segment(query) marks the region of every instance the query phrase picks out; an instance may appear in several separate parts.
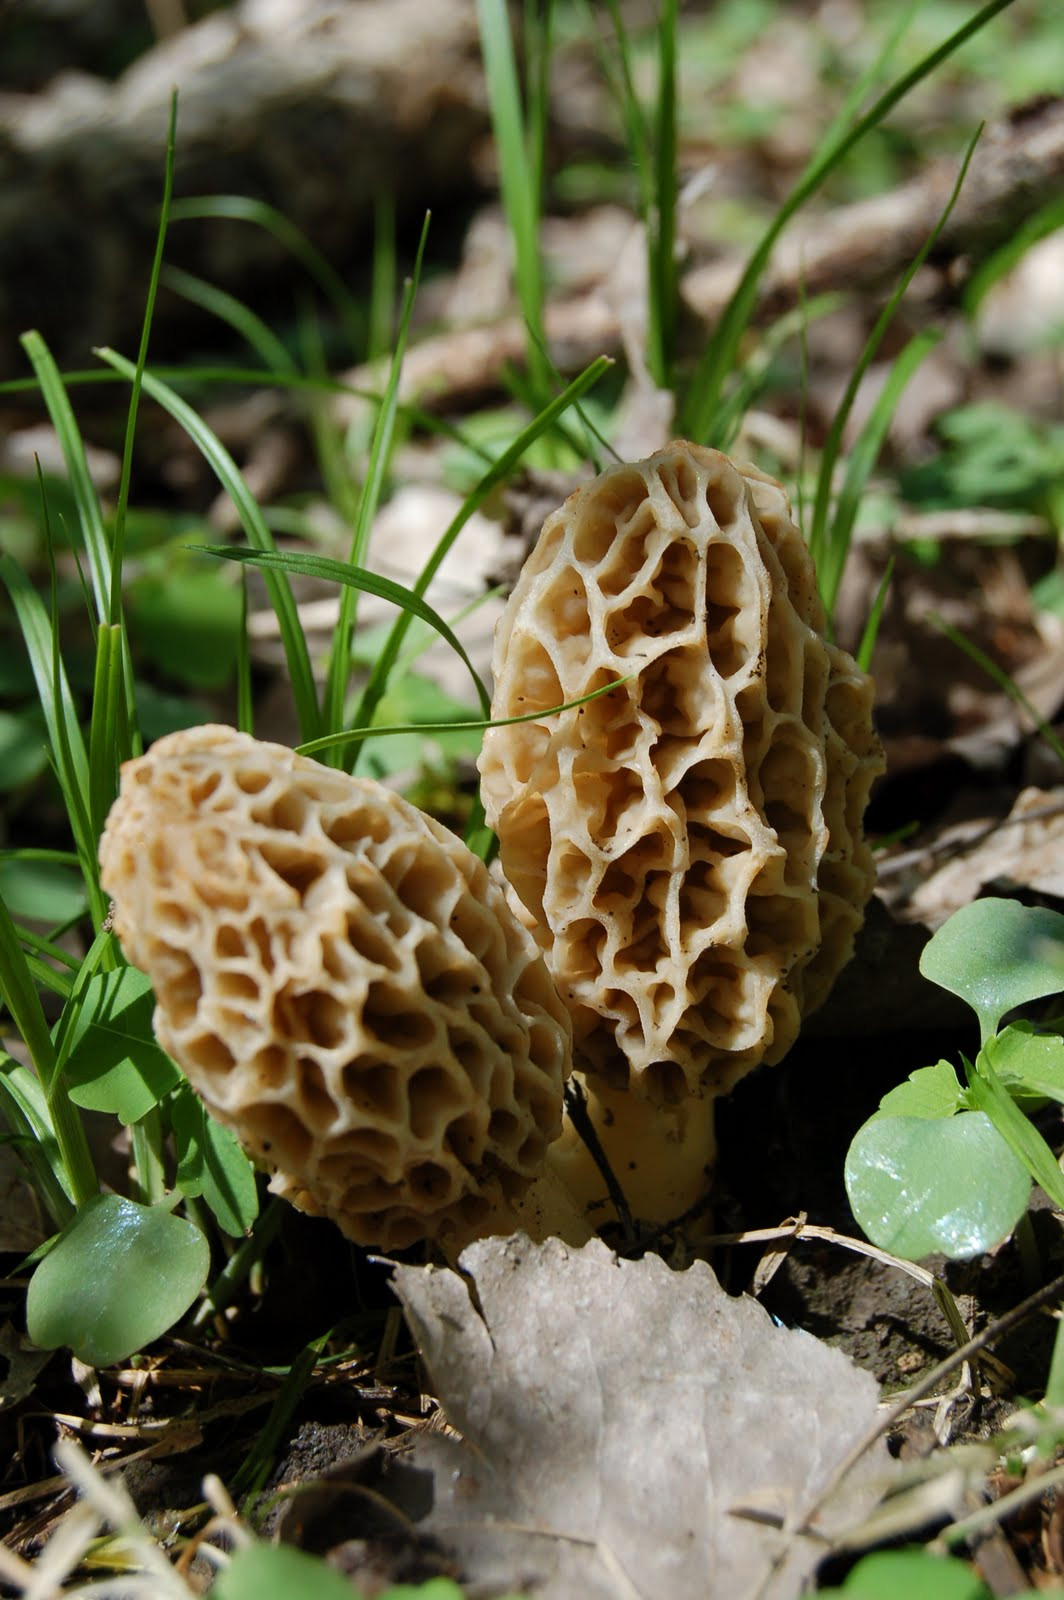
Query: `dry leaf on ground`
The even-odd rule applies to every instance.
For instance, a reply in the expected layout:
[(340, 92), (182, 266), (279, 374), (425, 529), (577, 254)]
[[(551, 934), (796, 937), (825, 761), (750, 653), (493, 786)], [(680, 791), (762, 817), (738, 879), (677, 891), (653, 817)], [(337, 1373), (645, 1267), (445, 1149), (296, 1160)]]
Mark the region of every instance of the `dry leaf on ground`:
[[(872, 1377), (811, 1335), (777, 1326), (753, 1299), (728, 1297), (704, 1262), (678, 1274), (653, 1255), (637, 1262), (619, 1260), (598, 1240), (576, 1251), (553, 1239), (537, 1246), (519, 1236), (478, 1242), (459, 1258), (476, 1295), (456, 1271), (398, 1265), (394, 1283), (450, 1421), (463, 1437), (425, 1436), (415, 1445), (415, 1460), (435, 1473), (435, 1506), (422, 1526), (456, 1549), (466, 1575), (483, 1593), (532, 1590), (539, 1600), (646, 1600), (667, 1595), (673, 1600), (789, 1600), (823, 1552), (820, 1542), (796, 1536), (773, 1583), (761, 1591), (783, 1538), (775, 1528), (734, 1510), (800, 1515), (874, 1417), (879, 1393)], [(867, 1455), (815, 1526), (827, 1535), (867, 1513), (881, 1490), (889, 1465), (882, 1447)]]

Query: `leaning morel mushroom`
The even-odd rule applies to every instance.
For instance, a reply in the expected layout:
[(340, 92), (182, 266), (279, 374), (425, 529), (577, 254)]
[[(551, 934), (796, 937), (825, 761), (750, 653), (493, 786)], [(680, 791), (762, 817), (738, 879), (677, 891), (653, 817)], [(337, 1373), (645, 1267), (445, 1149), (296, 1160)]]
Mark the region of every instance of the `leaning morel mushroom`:
[[(637, 1216), (663, 1223), (701, 1200), (713, 1158), (712, 1101), (759, 1062), (778, 1062), (793, 1043), (802, 1017), (822, 1002), (849, 955), (875, 880), (872, 856), (862, 834), (862, 814), (883, 758), (872, 724), (872, 684), (844, 651), (828, 643), (812, 563), (779, 483), (712, 450), (676, 441), (645, 462), (611, 467), (548, 518), (496, 632), (494, 717), (509, 718), (558, 706), (626, 676), (628, 681), (577, 709), (489, 730), (480, 762), (486, 816), (499, 835), (502, 871), (573, 1015), (576, 1054), (605, 1153)], [(603, 1198), (606, 1187), (569, 1137), (550, 1159), (589, 1203)]]
[(390, 1249), (429, 1237), (452, 1249), (480, 1233), (506, 1229), (507, 1208), (542, 1171), (546, 1149), (559, 1132), (570, 1045), (570, 1023), (535, 944), (515, 920), (485, 867), (453, 835), (388, 790), (223, 727), (200, 727), (168, 736), (123, 769), (121, 790), (100, 844), (102, 883), (114, 902), (113, 923), (128, 958), (148, 974), (156, 991), (156, 1033), (211, 1109), (274, 1174), (271, 1187), (308, 1212), (327, 1214), (354, 1241)]

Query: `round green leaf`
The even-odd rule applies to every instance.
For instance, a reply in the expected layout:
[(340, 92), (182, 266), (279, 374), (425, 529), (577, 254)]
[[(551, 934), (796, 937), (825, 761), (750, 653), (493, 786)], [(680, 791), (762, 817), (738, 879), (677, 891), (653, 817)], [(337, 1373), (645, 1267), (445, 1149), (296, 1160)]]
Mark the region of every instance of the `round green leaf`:
[(983, 899), (961, 908), (939, 929), (924, 948), (919, 965), (925, 977), (969, 1002), (979, 1017), (984, 1042), (994, 1031), (1003, 1015), (1015, 1007), (1064, 990), (1064, 915), (1046, 908), (1028, 907), (1008, 899)]
[(1025, 1168), (983, 1112), (971, 1112), (944, 1120), (913, 1117), (879, 1117), (865, 1123), (852, 1142), (845, 1163), (845, 1182), (854, 1216), (867, 1237), (877, 1246), (903, 1258), (917, 1260), (939, 1251), (953, 1259), (966, 1259), (990, 1249), (1008, 1236), (1027, 1208), (1031, 1181)]
[(73, 1218), (33, 1275), (27, 1295), (27, 1328), (32, 1340), (43, 1349), (67, 1345), (82, 1362), (102, 1368), (131, 1355), (164, 1333), (188, 1310), (207, 1277), (210, 1253), (205, 1237), (193, 1224), (160, 1208), (140, 1205), (116, 1195), (97, 1195)]
[(952, 1117), (960, 1108), (963, 1091), (954, 1069), (948, 1061), (940, 1060), (935, 1066), (918, 1069), (903, 1083), (898, 1085), (884, 1096), (874, 1117), (891, 1116), (906, 1116), (928, 1118)]
[(253, 1543), (237, 1551), (229, 1565), (220, 1573), (212, 1589), (215, 1600), (293, 1600), (297, 1596), (302, 1600), (353, 1600), (354, 1592), (349, 1581), (318, 1558), (290, 1546)]
[(848, 1575), (841, 1588), (819, 1591), (826, 1595), (845, 1595), (851, 1600), (896, 1600), (903, 1595), (906, 1600), (992, 1600), (991, 1592), (972, 1569), (959, 1560), (932, 1555), (921, 1548), (877, 1552), (861, 1559)]

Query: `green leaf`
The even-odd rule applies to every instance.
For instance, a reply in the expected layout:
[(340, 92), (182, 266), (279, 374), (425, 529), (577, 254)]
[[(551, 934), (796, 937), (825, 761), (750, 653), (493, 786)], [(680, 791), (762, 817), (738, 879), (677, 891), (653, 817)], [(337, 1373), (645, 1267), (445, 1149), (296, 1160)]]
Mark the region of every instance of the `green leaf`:
[(46, 733), (37, 708), (16, 713), (0, 710), (0, 791), (10, 791), (30, 782), (47, 767), (48, 758)]
[(242, 606), (240, 589), (215, 568), (204, 570), (177, 570), (144, 576), (128, 589), (125, 603), (130, 633), (142, 654), (177, 682), (199, 689), (221, 688), (231, 680), (236, 660), (241, 628)]
[(1009, 1094), (1021, 1105), (1028, 1099), (1039, 1101), (1049, 1098), (1064, 1104), (1064, 1040), (1057, 1034), (1038, 1034), (1030, 1023), (1020, 1022), (1009, 1026), (989, 1040), (985, 1048), (994, 1069)]
[(961, 1108), (963, 1101), (963, 1089), (951, 1064), (941, 1059), (935, 1066), (919, 1069), (910, 1075), (908, 1079), (884, 1096), (872, 1120), (885, 1116), (904, 1116), (930, 1119), (950, 1117)]
[(113, 1114), (126, 1126), (139, 1120), (182, 1080), (178, 1067), (155, 1041), (153, 1026), (154, 998), (149, 980), (133, 967), (95, 975), (86, 987), (73, 1022), (64, 1067), (70, 1100), (83, 1108)]
[(63, 863), (14, 855), (0, 862), (0, 894), (14, 917), (54, 927), (71, 922), (84, 915), (87, 908), (87, 897), (81, 873)]
[(95, 1367), (105, 1367), (128, 1357), (161, 1335), (184, 1315), (206, 1280), (210, 1254), (205, 1236), (191, 1223), (157, 1207), (144, 1207), (114, 1194), (94, 1196), (63, 1230), (56, 1244), (35, 1271), (27, 1293), (27, 1329), (35, 1344), (45, 1349), (68, 1346), (80, 1360)]
[(302, 1600), (357, 1600), (357, 1595), (348, 1580), (319, 1558), (290, 1546), (253, 1543), (237, 1551), (229, 1564), (219, 1575), (211, 1591), (216, 1600), (293, 1600), (297, 1596)]
[(846, 1188), (855, 1219), (872, 1243), (900, 1257), (917, 1260), (938, 1251), (953, 1259), (965, 1259), (986, 1252), (1008, 1236), (1026, 1210), (1031, 1185), (1027, 1170), (985, 1113), (979, 1111), (948, 1118), (901, 1116), (873, 1118), (857, 1132), (844, 1163)]
[(1043, 908), (1027, 907), (1008, 899), (981, 899), (959, 909), (935, 934), (923, 950), (919, 965), (923, 976), (965, 999), (978, 1014), (984, 1045), (1004, 1015), (1015, 1007), (1064, 990), (1064, 914)]
[(921, 1548), (879, 1552), (863, 1557), (849, 1573), (841, 1587), (818, 1590), (822, 1595), (846, 1595), (851, 1600), (956, 1600), (993, 1600), (991, 1592), (965, 1563), (953, 1558), (936, 1556)]
[(203, 1105), (187, 1084), (182, 1083), (175, 1092), (172, 1104), (171, 1121), (178, 1157), (177, 1184), (189, 1197), (202, 1196), (225, 1231), (235, 1237), (241, 1237), (250, 1229), (258, 1213), (258, 1196), (253, 1167), (234, 1134), (207, 1114)]

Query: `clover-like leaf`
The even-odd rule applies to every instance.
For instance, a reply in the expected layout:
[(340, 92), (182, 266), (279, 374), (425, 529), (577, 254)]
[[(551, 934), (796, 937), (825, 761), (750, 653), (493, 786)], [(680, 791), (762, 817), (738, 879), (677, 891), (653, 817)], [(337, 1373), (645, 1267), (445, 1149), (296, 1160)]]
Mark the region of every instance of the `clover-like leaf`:
[(129, 1356), (163, 1334), (186, 1312), (205, 1281), (209, 1265), (209, 1249), (204, 1235), (191, 1223), (158, 1206), (146, 1207), (114, 1194), (94, 1196), (67, 1225), (32, 1277), (27, 1294), (27, 1329), (34, 1342), (43, 1349), (68, 1345), (79, 1359), (92, 1366), (105, 1367)]
[(183, 1193), (191, 1197), (202, 1196), (225, 1231), (235, 1237), (245, 1234), (258, 1215), (258, 1199), (254, 1170), (249, 1159), (232, 1132), (208, 1115), (202, 1103), (187, 1084), (182, 1084), (174, 1095), (171, 1118), (178, 1159), (177, 1182)]
[(992, 1600), (991, 1592), (972, 1569), (957, 1559), (933, 1555), (925, 1549), (914, 1548), (876, 1552), (861, 1559), (849, 1573), (841, 1587), (817, 1591), (823, 1595), (846, 1596), (848, 1600), (897, 1600), (901, 1595), (907, 1600)]
[(230, 1562), (219, 1575), (212, 1590), (216, 1600), (292, 1600), (297, 1595), (303, 1600), (353, 1600), (354, 1592), (347, 1579), (320, 1559), (293, 1546), (253, 1543), (237, 1551)]
[(1064, 914), (1040, 907), (1028, 907), (1009, 899), (986, 899), (973, 902), (954, 913), (925, 946), (918, 964), (925, 977), (969, 1002), (979, 1018), (983, 1044), (993, 1034), (1002, 1017), (1015, 1007), (1064, 990)]
[(1029, 1100), (1039, 1101), (1050, 1099), (1064, 1103), (1064, 1040), (1057, 1034), (1037, 1034), (1030, 1023), (1021, 1022), (1008, 1026), (987, 1042), (986, 1052), (1002, 1084), (1022, 1107)]
[(83, 1108), (116, 1115), (125, 1126), (137, 1121), (182, 1079), (178, 1067), (156, 1042), (153, 1029), (154, 999), (150, 982), (141, 972), (128, 968), (94, 975), (79, 1002), (64, 1068), (70, 1099)]
[(916, 1261), (938, 1251), (953, 1259), (966, 1259), (990, 1249), (1008, 1236), (1026, 1210), (1031, 1185), (1027, 1170), (983, 1111), (944, 1118), (909, 1116), (876, 1117), (865, 1123), (852, 1141), (845, 1164), (845, 1184), (855, 1219), (872, 1243), (896, 1255)]
[(887, 1116), (908, 1116), (926, 1118), (950, 1117), (962, 1107), (964, 1092), (952, 1065), (943, 1059), (933, 1066), (918, 1069), (883, 1097), (872, 1120)]

